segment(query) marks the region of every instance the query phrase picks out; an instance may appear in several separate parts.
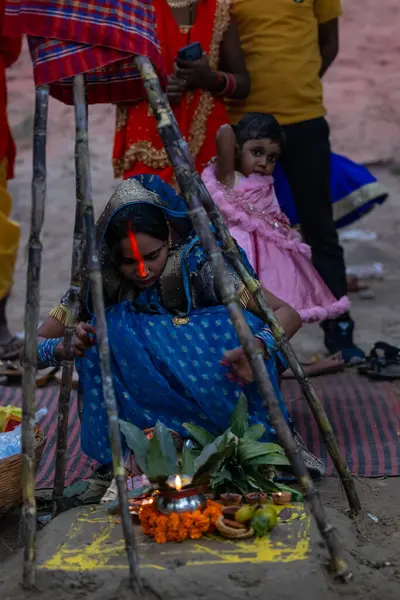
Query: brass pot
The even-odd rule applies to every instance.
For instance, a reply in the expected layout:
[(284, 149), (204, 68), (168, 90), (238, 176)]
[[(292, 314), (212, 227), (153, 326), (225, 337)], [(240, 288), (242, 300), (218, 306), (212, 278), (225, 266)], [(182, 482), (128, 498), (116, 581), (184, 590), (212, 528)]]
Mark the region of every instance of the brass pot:
[(155, 506), (160, 513), (165, 514), (188, 512), (192, 512), (205, 507), (206, 503), (206, 498), (201, 488), (197, 487), (193, 488), (188, 488), (180, 490), (160, 490), (155, 497)]

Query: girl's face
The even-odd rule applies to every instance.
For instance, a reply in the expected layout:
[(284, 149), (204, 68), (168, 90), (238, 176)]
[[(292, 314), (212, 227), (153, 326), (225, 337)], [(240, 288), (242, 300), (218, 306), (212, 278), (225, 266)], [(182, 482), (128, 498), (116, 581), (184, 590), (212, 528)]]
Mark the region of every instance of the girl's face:
[(121, 240), (119, 249), (120, 253), (120, 264), (119, 271), (123, 276), (131, 281), (139, 288), (148, 288), (155, 284), (160, 277), (165, 267), (168, 255), (168, 242), (160, 240), (144, 233), (134, 233), (136, 244), (132, 245), (132, 240), (128, 237)]
[(272, 175), (273, 171), (281, 153), (281, 148), (277, 143), (267, 138), (256, 140), (249, 140), (245, 142), (240, 152), (240, 169), (242, 174), (247, 177), (252, 174), (268, 175)]

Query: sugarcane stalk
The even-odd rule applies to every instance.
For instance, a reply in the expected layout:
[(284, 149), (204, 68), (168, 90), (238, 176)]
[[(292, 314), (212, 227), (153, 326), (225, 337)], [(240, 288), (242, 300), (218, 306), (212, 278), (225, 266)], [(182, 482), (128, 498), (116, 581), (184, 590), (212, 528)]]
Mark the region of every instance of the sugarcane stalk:
[[(167, 132), (163, 132), (165, 146), (171, 161), (175, 160), (174, 167), (177, 180), (182, 189), (189, 169), (190, 173), (190, 186), (201, 199), (204, 206), (220, 240), (225, 254), (240, 276), (243, 282), (256, 301), (262, 317), (270, 328), (275, 338), (278, 348), (286, 359), (297, 381), (318, 425), (325, 444), (340, 478), (346, 494), (352, 514), (357, 515), (361, 510), (361, 504), (355, 487), (354, 480), (346, 462), (341, 455), (336, 438), (326, 413), (310, 380), (297, 358), (289, 341), (277, 317), (269, 306), (259, 281), (253, 278), (243, 263), (240, 253), (218, 209), (199, 175), (195, 169), (194, 162), (187, 143), (181, 135), (175, 118), (167, 100), (162, 103), (161, 115), (164, 110), (170, 119), (170, 125)], [(153, 79), (155, 99), (162, 96), (162, 92), (159, 87), (158, 80)], [(179, 149), (179, 156), (172, 156), (169, 148), (175, 144)], [(135, 62), (140, 69), (140, 63), (146, 62), (138, 57)]]
[(58, 407), (57, 440), (55, 472), (53, 494), (53, 512), (56, 513), (62, 509), (65, 482), (66, 458), (68, 434), (69, 404), (72, 386), (74, 363), (74, 347), (72, 342), (80, 309), (79, 297), (82, 280), (82, 275), (85, 259), (85, 233), (82, 215), (82, 199), (84, 191), (81, 187), (83, 180), (78, 174), (79, 169), (77, 148), (75, 148), (76, 194), (76, 204), (72, 254), (70, 284), (64, 335), (64, 349), (65, 359), (62, 364), (62, 377)]
[(22, 429), (22, 451), (21, 474), (23, 501), (23, 508), (22, 513), (24, 550), (23, 565), (23, 586), (29, 589), (34, 588), (36, 581), (36, 508), (35, 491), (36, 487), (35, 478), (35, 405), (37, 358), (37, 331), (39, 319), (40, 295), (40, 276), (42, 251), (41, 234), (44, 218), (46, 191), (46, 137), (49, 91), (47, 86), (38, 86), (35, 92), (35, 110), (33, 144), (33, 164), (31, 226), (28, 248), (27, 284), (24, 327), (25, 331), (23, 362), (24, 369), (22, 390), (23, 394), (22, 403), (23, 410)]
[(259, 281), (252, 277), (243, 263), (239, 251), (228, 230), (222, 217), (200, 177), (198, 177), (196, 183), (192, 182), (192, 186), (197, 185), (205, 190), (205, 207), (214, 226), (221, 240), (224, 252), (231, 262), (249, 291), (253, 295), (264, 320), (270, 328), (274, 336), (279, 350), (285, 358), (296, 379), (317, 423), (327, 449), (340, 478), (348, 500), (349, 506), (353, 515), (357, 515), (361, 510), (361, 503), (354, 484), (354, 479), (345, 460), (341, 455), (334, 432), (324, 408), (319, 399), (315, 389), (296, 356), (294, 350), (273, 310), (269, 306)]
[(129, 566), (131, 587), (138, 595), (142, 593), (142, 586), (138, 566), (138, 561), (132, 521), (129, 511), (129, 507), (125, 482), (125, 471), (121, 443), (118, 412), (111, 372), (110, 359), (101, 270), (97, 250), (95, 236), (95, 227), (92, 194), (88, 137), (88, 125), (84, 75), (80, 74), (74, 77), (74, 99), (76, 126), (76, 146), (77, 186), (81, 193), (82, 211), (85, 229), (89, 279), (91, 284), (91, 292), (96, 320), (96, 337), (100, 360), (103, 394), (108, 417), (109, 433), (114, 475), (118, 492), (121, 520), (124, 536)]
[(187, 161), (188, 150), (174, 119), (166, 97), (163, 93), (154, 69), (147, 57), (135, 56), (135, 63), (141, 75), (156, 120), (159, 133), (175, 171), (177, 180), (183, 192), (191, 220), (202, 245), (209, 257), (214, 277), (222, 298), (240, 342), (248, 358), (264, 404), (279, 441), (286, 453), (322, 536), (331, 554), (332, 565), (338, 576), (344, 581), (348, 581), (352, 576), (344, 557), (336, 530), (329, 522), (318, 493), (310, 477), (299, 448), (283, 415), (276, 395), (272, 392), (272, 388), (264, 362), (264, 358), (246, 321), (242, 310), (237, 300), (232, 282), (225, 264), (222, 252), (210, 227), (210, 221), (203, 204), (205, 194), (204, 187), (198, 183), (199, 179), (193, 168), (193, 160)]

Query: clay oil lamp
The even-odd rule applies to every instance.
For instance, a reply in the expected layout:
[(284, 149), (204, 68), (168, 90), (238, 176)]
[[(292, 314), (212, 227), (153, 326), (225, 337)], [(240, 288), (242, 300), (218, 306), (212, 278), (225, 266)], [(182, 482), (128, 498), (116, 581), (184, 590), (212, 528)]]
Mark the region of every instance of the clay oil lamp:
[(246, 496), (246, 500), (249, 505), (262, 505), (268, 502), (268, 497), (267, 493), (263, 492), (251, 492), (253, 493), (248, 493)]
[(274, 492), (272, 495), (272, 499), (274, 504), (279, 505), (284, 505), (290, 503), (292, 498), (292, 494), (289, 492)]

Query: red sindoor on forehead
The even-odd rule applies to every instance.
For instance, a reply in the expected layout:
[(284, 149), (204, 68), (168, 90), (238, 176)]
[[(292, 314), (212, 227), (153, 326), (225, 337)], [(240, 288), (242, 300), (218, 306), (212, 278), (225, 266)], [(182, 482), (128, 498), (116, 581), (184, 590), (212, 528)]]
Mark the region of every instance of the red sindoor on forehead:
[(129, 223), (128, 236), (130, 241), (132, 252), (134, 258), (138, 264), (137, 272), (140, 278), (145, 278), (148, 274), (142, 257), (138, 248), (136, 237), (133, 231), (131, 222)]

